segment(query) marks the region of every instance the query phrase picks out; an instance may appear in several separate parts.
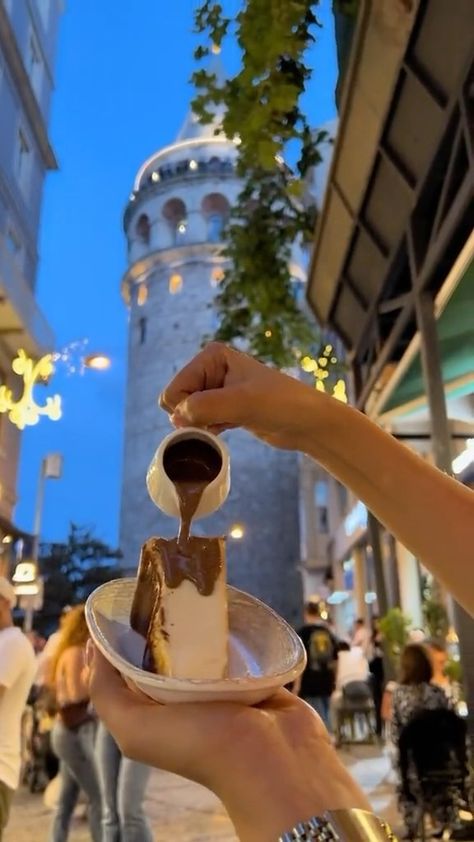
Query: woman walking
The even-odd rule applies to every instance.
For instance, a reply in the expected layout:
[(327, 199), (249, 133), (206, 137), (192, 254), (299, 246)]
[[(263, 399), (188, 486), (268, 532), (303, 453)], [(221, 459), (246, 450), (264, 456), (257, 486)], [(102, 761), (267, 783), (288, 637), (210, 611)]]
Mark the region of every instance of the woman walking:
[(80, 790), (85, 791), (89, 804), (89, 825), (93, 842), (101, 842), (101, 802), (98, 778), (94, 755), (95, 722), (90, 710), (90, 703), (84, 671), (84, 659), (85, 647), (89, 636), (84, 613), (84, 606), (80, 605), (70, 610), (63, 624), (53, 666), (53, 682), (58, 712), (52, 734), (52, 747), (60, 762), (60, 776), (61, 784), (59, 800), (50, 835), (50, 842), (66, 842), (74, 809), (77, 803)]
[(107, 730), (100, 722), (97, 735), (96, 750), (102, 794), (102, 823), (103, 831), (102, 842), (153, 842), (152, 831), (143, 808), (145, 793), (151, 771), (150, 767), (124, 757), (111, 734)]

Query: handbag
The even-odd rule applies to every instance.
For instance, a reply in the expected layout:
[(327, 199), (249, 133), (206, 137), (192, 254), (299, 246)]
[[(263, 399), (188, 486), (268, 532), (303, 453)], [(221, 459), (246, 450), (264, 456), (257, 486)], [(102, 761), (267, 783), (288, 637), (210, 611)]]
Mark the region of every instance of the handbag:
[(61, 722), (68, 730), (75, 731), (79, 729), (84, 724), (93, 720), (93, 716), (90, 710), (90, 701), (88, 699), (82, 701), (68, 704), (58, 709), (58, 712)]

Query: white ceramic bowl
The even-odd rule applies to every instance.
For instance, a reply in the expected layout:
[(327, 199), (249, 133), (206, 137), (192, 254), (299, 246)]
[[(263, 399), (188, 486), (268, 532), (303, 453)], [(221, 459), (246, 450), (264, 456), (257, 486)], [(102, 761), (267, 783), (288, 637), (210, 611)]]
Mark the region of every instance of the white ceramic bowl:
[(136, 580), (129, 578), (107, 582), (91, 594), (86, 605), (86, 617), (92, 639), (104, 656), (122, 675), (127, 682), (132, 683), (151, 698), (162, 703), (213, 701), (231, 701), (253, 706), (269, 697), (279, 688), (295, 680), (305, 668), (306, 656), (302, 642), (292, 628), (270, 608), (257, 599), (232, 587), (228, 587), (230, 633), (229, 638), (229, 677), (218, 680), (187, 680), (155, 675), (140, 668), (144, 650), (144, 639), (130, 628), (129, 619)]

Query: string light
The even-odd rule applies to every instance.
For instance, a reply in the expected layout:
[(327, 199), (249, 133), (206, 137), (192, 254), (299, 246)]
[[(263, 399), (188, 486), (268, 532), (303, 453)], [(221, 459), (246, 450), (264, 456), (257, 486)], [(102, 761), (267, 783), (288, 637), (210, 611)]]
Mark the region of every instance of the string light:
[(48, 382), (55, 370), (52, 354), (48, 354), (36, 361), (29, 358), (23, 349), (19, 349), (11, 365), (12, 371), (24, 382), (19, 397), (15, 397), (12, 390), (6, 384), (0, 385), (0, 413), (6, 413), (11, 423), (21, 430), (28, 426), (37, 425), (42, 415), (53, 421), (58, 421), (61, 417), (62, 413), (60, 396), (56, 394), (51, 397), (47, 397), (45, 403), (41, 405), (36, 402), (33, 392), (36, 384)]
[(198, 168), (198, 164), (197, 161), (193, 160), (192, 159), (189, 163), (189, 169), (193, 171), (197, 169)]
[(180, 234), (184, 234), (186, 231), (186, 223), (185, 221), (181, 221), (178, 225), (178, 231)]
[(160, 180), (160, 176), (158, 172), (157, 171), (153, 171), (151, 175), (151, 179), (153, 182), (157, 182)]
[(267, 329), (264, 334), (266, 338), (271, 338), (272, 335), (272, 331), (268, 329)]
[(304, 371), (308, 373), (315, 372), (318, 367), (316, 361), (312, 358), (308, 356), (304, 356), (300, 361), (301, 367)]

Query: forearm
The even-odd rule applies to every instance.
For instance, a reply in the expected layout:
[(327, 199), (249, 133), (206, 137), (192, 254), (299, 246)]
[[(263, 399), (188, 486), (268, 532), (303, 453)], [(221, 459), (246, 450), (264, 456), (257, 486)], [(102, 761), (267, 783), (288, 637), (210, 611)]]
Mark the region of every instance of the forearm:
[(416, 454), (383, 431), (361, 413), (319, 393), (306, 397), (307, 427), (301, 449), (316, 460), (357, 495), (375, 515), (453, 594), (470, 612), (474, 612), (474, 565), (472, 561), (472, 547), (474, 543), (474, 495), (470, 490), (425, 462)]

